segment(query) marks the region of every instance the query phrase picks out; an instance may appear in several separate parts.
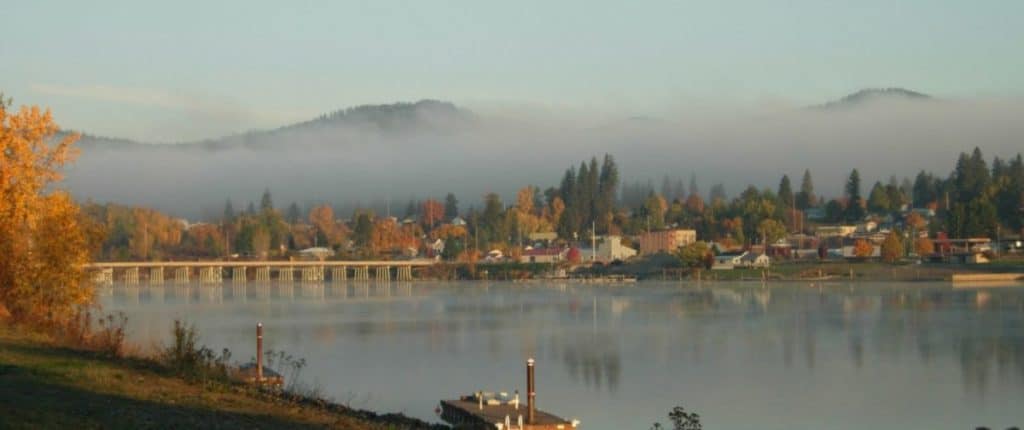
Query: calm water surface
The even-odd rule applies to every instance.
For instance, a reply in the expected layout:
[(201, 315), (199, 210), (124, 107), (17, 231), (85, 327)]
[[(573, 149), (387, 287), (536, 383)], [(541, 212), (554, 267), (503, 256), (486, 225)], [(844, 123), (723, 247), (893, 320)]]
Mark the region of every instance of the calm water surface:
[(168, 341), (172, 320), (182, 318), (199, 326), (203, 343), (217, 350), (228, 347), (241, 362), (254, 356), (254, 328), (258, 320), (265, 324), (265, 348), (284, 351), (308, 361), (301, 379), (319, 385), (327, 395), (357, 407), (399, 412), (435, 422), (437, 400), (473, 391), (525, 391), (524, 359), (534, 355), (538, 360), (538, 404), (542, 409), (582, 421), (581, 428), (597, 430), (646, 429), (676, 404), (701, 414), (706, 429), (970, 429), (982, 425), (995, 429), (1024, 424), (1024, 286), (953, 288), (947, 283), (925, 284), (706, 284), (644, 283), (620, 286), (418, 282), (381, 284), (292, 284), (113, 286), (100, 291), (105, 308), (128, 314), (131, 340), (146, 345)]

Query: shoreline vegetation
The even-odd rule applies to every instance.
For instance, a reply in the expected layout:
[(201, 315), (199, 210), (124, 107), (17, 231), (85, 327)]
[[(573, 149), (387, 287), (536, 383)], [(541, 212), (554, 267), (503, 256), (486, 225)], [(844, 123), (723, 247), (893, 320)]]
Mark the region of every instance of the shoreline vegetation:
[(765, 281), (796, 282), (800, 281), (931, 282), (953, 281), (954, 275), (1018, 274), (1024, 278), (1024, 258), (1003, 258), (985, 265), (946, 263), (919, 263), (911, 261), (888, 263), (879, 261), (837, 260), (782, 262), (763, 268), (735, 268), (727, 270), (717, 270), (682, 266), (674, 255), (660, 254), (644, 258), (606, 265), (581, 266), (555, 275), (561, 267), (557, 265), (536, 263), (438, 263), (419, 272), (416, 279), (438, 281), (479, 280), (530, 282), (582, 282), (607, 283), (655, 280), (664, 281)]
[[(9, 322), (0, 322), (0, 399), (0, 414), (3, 428), (215, 428), (221, 429), (280, 428), (331, 428), (360, 430), (393, 429), (445, 429), (449, 428), (393, 413), (382, 414), (356, 409), (323, 399), (313, 390), (299, 386), (294, 391), (256, 387), (233, 378), (237, 366), (228, 363), (229, 351), (214, 356), (208, 348), (195, 346), (195, 330), (176, 324), (174, 343), (162, 351), (146, 354), (123, 342), (124, 319), (104, 318), (115, 323), (86, 332), (47, 332)], [(280, 364), (295, 369), (291, 359)]]

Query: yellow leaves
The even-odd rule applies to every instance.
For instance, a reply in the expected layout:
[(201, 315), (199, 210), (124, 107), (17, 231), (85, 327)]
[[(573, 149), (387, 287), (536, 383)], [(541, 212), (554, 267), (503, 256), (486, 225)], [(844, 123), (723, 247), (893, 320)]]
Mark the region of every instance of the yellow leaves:
[(853, 251), (854, 256), (861, 258), (867, 258), (872, 256), (874, 252), (874, 247), (871, 243), (866, 240), (862, 239), (857, 239), (854, 244)]
[[(534, 187), (528, 186), (518, 190), (516, 199), (517, 203), (512, 210), (515, 217), (516, 225), (520, 232), (526, 234), (542, 231), (551, 231), (553, 228), (553, 223), (541, 216), (535, 215), (534, 200)], [(564, 211), (564, 203), (562, 209), (558, 212)], [(561, 203), (560, 198), (556, 202)]]
[(379, 218), (374, 220), (374, 224), (371, 239), (371, 246), (373, 253), (378, 254), (383, 252), (398, 251), (411, 247), (417, 247), (417, 239), (419, 232), (417, 227), (412, 225), (399, 226), (392, 218)]
[(93, 293), (82, 266), (89, 261), (90, 235), (81, 225), (79, 208), (65, 192), (46, 192), (50, 185), (61, 178), (59, 169), (77, 155), (72, 146), (79, 135), (69, 134), (53, 140), (59, 130), (49, 110), (43, 111), (36, 107), (23, 107), (12, 115), (0, 104), (0, 256), (0, 303), (17, 319), (53, 323), (64, 322), (73, 315), (74, 307), (92, 302)]
[(915, 240), (914, 244), (915, 252), (918, 256), (929, 256), (935, 252), (935, 247), (933, 242), (929, 238), (925, 237), (922, 237)]
[(309, 218), (310, 223), (314, 226), (315, 230), (326, 238), (327, 243), (318, 244), (322, 246), (334, 246), (342, 243), (347, 235), (347, 230), (344, 224), (339, 223), (335, 220), (335, 216), (331, 207), (325, 204), (315, 207), (310, 211)]
[(443, 224), (431, 231), (430, 236), (433, 239), (440, 239), (446, 241), (456, 238), (463, 238), (468, 237), (468, 232), (465, 226), (449, 224)]

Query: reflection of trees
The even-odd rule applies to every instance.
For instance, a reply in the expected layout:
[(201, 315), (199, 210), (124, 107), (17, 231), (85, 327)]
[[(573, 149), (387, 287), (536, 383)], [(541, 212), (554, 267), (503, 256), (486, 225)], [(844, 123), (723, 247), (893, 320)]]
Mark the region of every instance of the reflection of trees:
[(779, 351), (784, 366), (802, 365), (809, 369), (815, 368), (820, 341), (831, 338), (842, 340), (850, 365), (859, 368), (875, 365), (880, 359), (895, 364), (913, 353), (922, 365), (944, 365), (935, 359), (944, 357), (958, 363), (964, 389), (972, 395), (985, 395), (995, 381), (1024, 385), (1024, 290), (1011, 288), (974, 291), (924, 285), (902, 286), (874, 286), (857, 284), (814, 287), (771, 286), (769, 295), (761, 288), (745, 286), (718, 286), (679, 292), (668, 301), (663, 297), (633, 307), (630, 311), (643, 310), (647, 319), (653, 307), (682, 321), (677, 350), (685, 358), (687, 352), (713, 347), (726, 338), (739, 339), (749, 351), (768, 350)]
[(612, 393), (618, 389), (621, 372), (621, 361), (619, 349), (614, 337), (606, 333), (575, 336), (568, 340), (564, 339), (560, 342), (563, 349), (562, 358), (571, 380), (576, 381), (582, 380), (585, 385), (589, 387), (601, 388), (603, 383)]

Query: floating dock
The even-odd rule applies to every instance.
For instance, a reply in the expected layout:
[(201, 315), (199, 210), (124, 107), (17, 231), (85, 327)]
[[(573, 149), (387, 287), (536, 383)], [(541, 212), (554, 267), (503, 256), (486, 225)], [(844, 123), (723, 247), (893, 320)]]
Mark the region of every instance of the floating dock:
[(469, 396), (462, 396), (456, 400), (441, 400), (440, 405), (441, 418), (452, 425), (454, 429), (464, 430), (557, 430), (574, 429), (580, 424), (578, 420), (569, 421), (547, 412), (536, 409), (535, 362), (531, 357), (527, 362), (527, 397), (525, 405), (520, 403), (518, 390), (511, 400), (505, 392), (496, 397), (493, 393), (478, 392)]
[[(522, 430), (543, 430), (570, 429), (574, 428), (572, 423), (555, 415), (539, 410), (535, 411), (534, 423), (527, 423), (527, 408), (525, 404), (518, 407), (506, 401), (497, 405), (484, 403), (482, 407), (475, 396), (465, 396), (457, 400), (441, 400), (441, 418), (457, 429), (478, 430), (520, 430), (519, 423), (521, 417), (523, 423)], [(506, 417), (509, 417), (510, 427), (505, 427)]]

